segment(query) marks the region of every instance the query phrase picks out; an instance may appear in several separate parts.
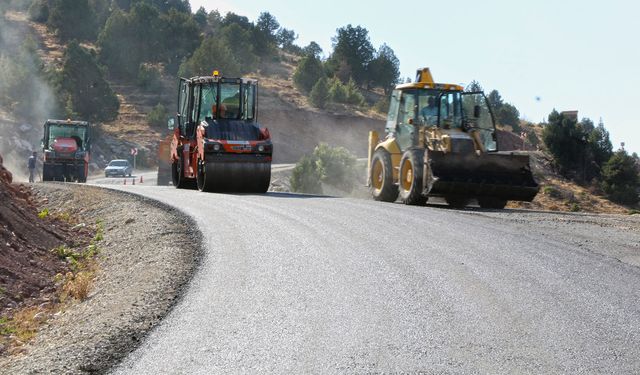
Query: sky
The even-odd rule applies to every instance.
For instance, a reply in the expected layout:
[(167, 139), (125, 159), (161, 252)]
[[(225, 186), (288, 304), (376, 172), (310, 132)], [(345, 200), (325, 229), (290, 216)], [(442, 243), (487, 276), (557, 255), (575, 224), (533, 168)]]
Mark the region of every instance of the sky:
[(366, 27), (372, 44), (376, 49), (384, 43), (391, 47), (400, 61), (401, 77), (414, 78), (417, 68), (429, 67), (436, 81), (466, 85), (473, 80), (479, 81), (486, 93), (496, 88), (505, 101), (514, 104), (519, 110), (522, 118), (536, 123), (545, 120), (552, 110), (579, 110), (579, 118), (588, 117), (597, 124), (601, 119), (608, 130), (615, 150), (624, 142), (626, 151), (640, 153), (640, 115), (635, 116), (635, 109), (640, 109), (640, 96), (635, 89), (640, 89), (640, 22), (636, 19), (640, 11), (640, 2), (615, 0), (603, 1), (577, 1), (539, 0), (535, 1), (459, 0), (455, 2), (406, 0), (402, 3), (376, 0), (360, 1), (329, 0), (306, 2), (278, 0), (190, 0), (194, 13), (201, 5), (208, 11), (218, 9), (222, 15), (230, 11), (255, 21), (261, 12), (267, 11), (277, 19), (281, 26), (298, 33), (297, 45), (305, 46), (313, 40), (323, 48), (326, 58), (331, 52), (336, 29), (349, 25)]

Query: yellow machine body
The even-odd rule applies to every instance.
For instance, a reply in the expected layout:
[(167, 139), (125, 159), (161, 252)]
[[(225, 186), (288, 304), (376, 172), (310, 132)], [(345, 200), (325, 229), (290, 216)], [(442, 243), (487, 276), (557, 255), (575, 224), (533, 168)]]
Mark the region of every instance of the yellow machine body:
[(503, 207), (508, 200), (532, 201), (539, 189), (530, 170), (528, 154), (499, 152), (493, 114), (483, 92), (464, 92), (462, 85), (435, 83), (429, 69), (425, 68), (417, 70), (416, 82), (397, 85), (392, 93), (386, 127), (386, 136), (382, 140), (376, 131), (369, 134), (368, 182), (375, 200), (392, 201), (399, 195), (406, 204), (422, 204), (430, 196), (441, 196), (461, 207), (474, 197), (488, 207)]

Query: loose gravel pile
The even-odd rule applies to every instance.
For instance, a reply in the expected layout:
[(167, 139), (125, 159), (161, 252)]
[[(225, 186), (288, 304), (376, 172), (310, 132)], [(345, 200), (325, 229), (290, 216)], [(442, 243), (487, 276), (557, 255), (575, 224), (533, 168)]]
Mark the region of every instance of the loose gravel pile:
[(180, 292), (199, 263), (201, 248), (200, 233), (192, 220), (173, 209), (151, 200), (125, 193), (120, 193), (89, 186), (65, 184), (37, 184), (35, 190), (48, 199), (48, 207), (64, 207), (90, 224), (100, 220), (104, 225), (104, 240), (100, 242), (99, 271), (92, 291), (87, 300), (69, 306), (47, 322), (23, 355), (0, 359), (0, 373), (13, 374), (42, 373), (66, 374), (89, 373), (103, 373), (137, 346), (141, 339), (164, 317), (180, 296)]

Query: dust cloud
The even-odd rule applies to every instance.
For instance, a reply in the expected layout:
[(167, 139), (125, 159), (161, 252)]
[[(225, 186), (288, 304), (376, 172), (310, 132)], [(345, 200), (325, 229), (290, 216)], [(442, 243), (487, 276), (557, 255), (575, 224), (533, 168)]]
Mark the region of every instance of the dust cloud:
[(42, 125), (46, 119), (53, 116), (55, 105), (54, 89), (43, 77), (42, 63), (36, 54), (27, 52), (38, 42), (27, 21), (27, 10), (30, 2), (22, 0), (5, 1), (0, 4), (0, 153), (3, 157), (5, 167), (14, 173), (14, 181), (27, 181), (27, 160), (32, 151), (37, 151), (41, 161), (41, 151)]

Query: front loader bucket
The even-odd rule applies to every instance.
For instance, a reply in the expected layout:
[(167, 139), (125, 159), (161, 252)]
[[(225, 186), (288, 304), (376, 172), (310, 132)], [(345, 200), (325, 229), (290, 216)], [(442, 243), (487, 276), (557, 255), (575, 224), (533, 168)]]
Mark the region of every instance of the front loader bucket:
[(504, 200), (527, 201), (532, 201), (538, 192), (539, 188), (532, 175), (529, 162), (529, 155), (510, 153), (461, 154), (427, 151), (425, 158), (429, 164), (433, 178), (429, 195), (445, 196), (452, 195), (471, 197), (492, 197)]

